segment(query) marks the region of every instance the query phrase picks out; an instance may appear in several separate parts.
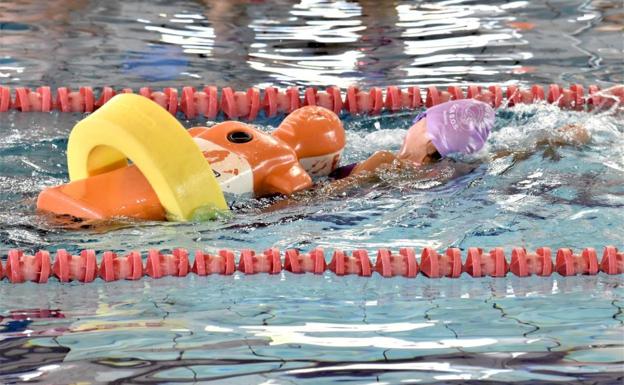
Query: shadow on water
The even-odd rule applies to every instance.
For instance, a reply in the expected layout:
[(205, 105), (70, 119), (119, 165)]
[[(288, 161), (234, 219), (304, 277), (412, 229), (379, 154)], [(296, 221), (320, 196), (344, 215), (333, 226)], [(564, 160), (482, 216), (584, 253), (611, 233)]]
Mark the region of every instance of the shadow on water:
[[(595, 349), (624, 349), (624, 344), (615, 344), (573, 348), (566, 351), (530, 352), (519, 354), (501, 352), (497, 354), (464, 352), (399, 359), (384, 358), (376, 361), (340, 361), (292, 360), (262, 356), (246, 359), (195, 359), (149, 360), (131, 357), (119, 358), (112, 357), (94, 361), (63, 361), (70, 349), (66, 347), (56, 346), (49, 347), (33, 346), (26, 337), (0, 341), (0, 359), (3, 363), (3, 372), (0, 379), (9, 383), (27, 380), (38, 382), (39, 376), (46, 383), (71, 383), (86, 381), (90, 383), (125, 384), (159, 384), (164, 381), (178, 383), (193, 383), (200, 381), (207, 383), (223, 383), (238, 379), (253, 382), (270, 379), (295, 383), (325, 381), (338, 381), (348, 378), (365, 380), (401, 378), (420, 379), (419, 384), (439, 383), (445, 376), (454, 384), (506, 384), (510, 382), (488, 379), (472, 379), (468, 376), (453, 376), (460, 371), (464, 373), (524, 371), (531, 367), (533, 376), (549, 378), (514, 381), (519, 384), (551, 384), (555, 381), (571, 384), (619, 384), (624, 378), (620, 369), (623, 362), (580, 362), (567, 360), (567, 354), (574, 352), (581, 353)], [(268, 345), (269, 341), (245, 339), (202, 346), (201, 349), (227, 349), (235, 347), (247, 348), (253, 353), (254, 348)], [(602, 373), (581, 368), (598, 364), (602, 369)], [(98, 374), (111, 373), (106, 381), (98, 380)], [(151, 354), (168, 353), (154, 348)], [(180, 356), (189, 352), (182, 350), (175, 350)], [(231, 370), (223, 370), (224, 366)]]

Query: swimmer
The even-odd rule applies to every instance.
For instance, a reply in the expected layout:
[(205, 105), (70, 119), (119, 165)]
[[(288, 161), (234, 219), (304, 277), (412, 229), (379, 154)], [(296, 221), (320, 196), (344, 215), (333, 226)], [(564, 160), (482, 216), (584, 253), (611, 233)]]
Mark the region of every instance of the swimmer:
[[(430, 108), (416, 116), (404, 139), (402, 146), (396, 154), (390, 151), (378, 151), (364, 161), (337, 168), (329, 176), (332, 182), (318, 184), (311, 190), (298, 193), (272, 204), (269, 209), (271, 211), (312, 200), (319, 196), (345, 195), (346, 191), (376, 181), (384, 171), (409, 172), (411, 177), (418, 179), (427, 177), (428, 171), (425, 166), (436, 162), (454, 153), (465, 154), (472, 154), (483, 148), (494, 125), (495, 115), (493, 108), (486, 103), (470, 99), (446, 102)], [(458, 165), (447, 176), (452, 178), (459, 174), (469, 172), (475, 167)]]
[[(338, 179), (373, 173), (393, 167), (418, 167), (435, 162), (451, 154), (473, 154), (483, 148), (495, 123), (495, 112), (488, 104), (472, 99), (464, 99), (439, 104), (418, 115), (409, 129), (399, 152), (395, 154), (389, 151), (378, 151), (365, 161), (337, 168), (331, 176)], [(563, 146), (580, 146), (588, 143), (591, 138), (589, 131), (579, 124), (568, 124), (554, 130), (536, 143), (536, 147), (547, 147), (551, 149)], [(624, 86), (615, 86), (598, 93), (602, 98), (600, 105), (596, 106), (599, 110), (606, 110), (624, 98)], [(493, 159), (508, 155), (513, 152), (500, 151), (493, 155)]]
[(362, 163), (345, 166), (337, 169), (333, 176), (337, 179), (376, 171), (399, 165), (417, 167), (434, 162), (453, 153), (471, 154), (480, 150), (485, 144), (494, 125), (495, 117), (494, 110), (488, 104), (474, 100), (459, 100), (443, 103), (433, 107), (418, 115), (409, 129), (399, 152), (395, 154), (389, 151), (378, 151)]
[[(395, 154), (389, 151), (378, 151), (365, 161), (337, 168), (332, 175), (336, 179), (340, 179), (373, 173), (394, 167), (418, 167), (435, 162), (453, 153), (470, 154), (477, 152), (484, 146), (495, 123), (495, 113), (490, 105), (473, 99), (465, 99), (446, 102), (430, 108), (416, 117), (406, 136), (399, 152)], [(576, 124), (568, 124), (550, 132), (536, 143), (536, 147), (546, 147), (547, 151), (563, 146), (580, 146), (588, 143), (591, 138), (589, 131), (583, 126)], [(599, 111), (610, 110), (613, 106), (620, 107), (624, 98), (624, 86), (617, 85), (599, 92), (600, 100), (595, 107)], [(500, 151), (493, 155), (494, 159), (511, 154), (513, 151)]]
[[(390, 151), (378, 151), (362, 162), (339, 167), (330, 174), (331, 182), (316, 185), (314, 189), (294, 194), (289, 198), (276, 202), (269, 207), (270, 211), (312, 200), (319, 196), (328, 196), (345, 195), (346, 191), (363, 185), (377, 182), (384, 171), (405, 174), (410, 178), (428, 178), (432, 177), (430, 165), (440, 161), (452, 154), (474, 154), (483, 148), (495, 123), (495, 112), (490, 105), (476, 100), (466, 99), (446, 102), (430, 108), (416, 117), (407, 133), (400, 149), (396, 154)], [(547, 137), (543, 138), (536, 143), (536, 148), (545, 148), (545, 153), (553, 153), (555, 148), (568, 145), (579, 146), (588, 143), (591, 137), (587, 129), (579, 124), (568, 124), (548, 133)], [(474, 168), (474, 164), (454, 163), (447, 174), (439, 178), (449, 179), (471, 172)], [(489, 158), (494, 159), (510, 155), (520, 159), (528, 155), (526, 151), (498, 151)]]

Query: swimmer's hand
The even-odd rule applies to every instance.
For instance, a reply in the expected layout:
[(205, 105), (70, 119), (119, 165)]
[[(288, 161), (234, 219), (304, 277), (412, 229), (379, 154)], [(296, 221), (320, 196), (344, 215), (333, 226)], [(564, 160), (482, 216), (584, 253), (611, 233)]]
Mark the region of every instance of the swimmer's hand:
[(560, 127), (553, 132), (554, 133), (544, 140), (543, 144), (558, 146), (564, 146), (568, 145), (573, 146), (581, 146), (587, 144), (591, 140), (591, 136), (588, 130), (584, 126), (577, 124), (567, 124), (567, 125)]
[(512, 155), (515, 161), (526, 159), (533, 153), (539, 149), (543, 149), (546, 154), (556, 158), (556, 149), (560, 147), (569, 146), (574, 146), (579, 147), (588, 144), (591, 139), (591, 135), (585, 126), (577, 124), (568, 124), (551, 131), (549, 130), (541, 139), (536, 142), (535, 148), (531, 149), (515, 150), (501, 150), (496, 152), (490, 159), (494, 160)]

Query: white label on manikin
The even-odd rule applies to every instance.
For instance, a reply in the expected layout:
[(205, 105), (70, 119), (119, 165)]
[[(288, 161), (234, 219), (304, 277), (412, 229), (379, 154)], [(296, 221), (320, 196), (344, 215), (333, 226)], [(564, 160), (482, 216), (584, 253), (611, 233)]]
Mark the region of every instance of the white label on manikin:
[(253, 174), (250, 166), (246, 159), (210, 141), (197, 137), (193, 137), (194, 141), (199, 147), (210, 164), (212, 169), (221, 188), (224, 193), (239, 194), (253, 194)]
[(342, 153), (342, 149), (340, 151), (330, 154), (320, 156), (303, 158), (299, 159), (299, 161), (303, 168), (307, 171), (309, 175), (314, 177), (325, 176), (329, 175), (338, 164)]

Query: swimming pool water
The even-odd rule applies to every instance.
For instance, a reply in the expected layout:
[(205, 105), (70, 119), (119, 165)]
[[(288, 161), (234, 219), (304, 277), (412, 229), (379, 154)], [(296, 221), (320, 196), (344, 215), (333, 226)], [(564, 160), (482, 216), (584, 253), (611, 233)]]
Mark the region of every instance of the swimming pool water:
[[(618, 276), (483, 279), (369, 278), (283, 274), (278, 277), (247, 276), (169, 279), (87, 284), (12, 285), (0, 281), (0, 382), (56, 384), (91, 383), (217, 383), (221, 384), (418, 383), (487, 384), (506, 383), (621, 383), (623, 355), (622, 279)], [(170, 86), (211, 84), (244, 88), (254, 85), (349, 85), (356, 82), (362, 86), (577, 82), (605, 86), (622, 81), (622, 4), (616, 1), (492, 1), (391, 2), (375, 1), (94, 2), (70, 1), (0, 3), (0, 82), (4, 85), (60, 85)], [(0, 249), (4, 262), (8, 248), (128, 251), (178, 247), (213, 251), (220, 248), (323, 248), (436, 247), (513, 247), (582, 247), (624, 246), (624, 124), (620, 115), (571, 112), (541, 105), (498, 110), (496, 127), (486, 149), (476, 156), (441, 162), (424, 171), (428, 177), (392, 172), (346, 195), (302, 194), (297, 205), (273, 211), (269, 200), (237, 202), (234, 217), (224, 221), (199, 223), (106, 223), (68, 231), (34, 211), (34, 201), (41, 188), (67, 181), (65, 150), (68, 133), (81, 114), (0, 114)], [(397, 149), (411, 120), (411, 112), (377, 117), (343, 117), (348, 135), (344, 163), (361, 160), (378, 149)], [(560, 147), (537, 144), (557, 128), (570, 123), (585, 125), (593, 137), (587, 145)], [(260, 127), (270, 131), (280, 119), (260, 119)], [(184, 121), (185, 126), (214, 122)]]
[(337, 382), (360, 383), (432, 383), (493, 384), (514, 381), (521, 383), (617, 383), (621, 373), (621, 281), (616, 277), (529, 278), (436, 280), (365, 278), (285, 274), (282, 278), (249, 276), (149, 280), (108, 284), (38, 286), (33, 284), (0, 287), (5, 314), (24, 307), (54, 309), (54, 313), (40, 319), (32, 310), (12, 313), (31, 317), (31, 321), (5, 319), (2, 344), (3, 380), (47, 383), (138, 383), (311, 384)]

